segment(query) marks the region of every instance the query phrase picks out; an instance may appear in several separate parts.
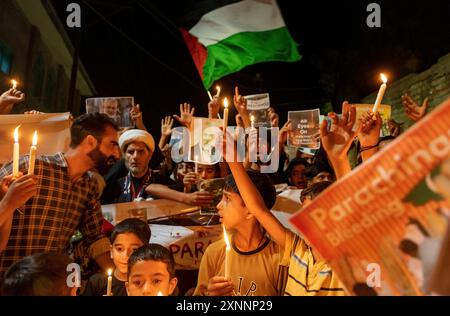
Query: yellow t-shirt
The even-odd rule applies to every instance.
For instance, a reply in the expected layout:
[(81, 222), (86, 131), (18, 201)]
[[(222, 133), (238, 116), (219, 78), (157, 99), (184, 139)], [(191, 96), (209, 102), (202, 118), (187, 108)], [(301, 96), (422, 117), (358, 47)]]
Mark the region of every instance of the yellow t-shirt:
[[(239, 296), (275, 296), (279, 295), (277, 291), (278, 272), (280, 264), (286, 266), (289, 264), (290, 252), (286, 252), (270, 239), (266, 238), (264, 243), (257, 249), (251, 252), (244, 253), (232, 246), (229, 257), (230, 263), (230, 276), (234, 286), (235, 294)], [(193, 295), (204, 295), (210, 279), (215, 276), (224, 276), (224, 268), (226, 244), (223, 240), (218, 240), (209, 246), (206, 250), (201, 260), (197, 286)]]
[(285, 292), (285, 296), (340, 296), (345, 295), (343, 287), (329, 266), (325, 261), (316, 259), (311, 248), (303, 239), (298, 239), (296, 245), (294, 245), (295, 234), (289, 231), (286, 236), (286, 251), (290, 251), (292, 254), (289, 265), (288, 276)]

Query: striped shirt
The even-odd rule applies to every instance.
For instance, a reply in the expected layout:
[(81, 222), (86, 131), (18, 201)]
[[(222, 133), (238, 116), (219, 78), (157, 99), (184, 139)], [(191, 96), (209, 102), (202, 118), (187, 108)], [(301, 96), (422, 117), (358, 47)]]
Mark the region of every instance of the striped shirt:
[(341, 296), (346, 294), (340, 282), (327, 263), (314, 257), (312, 249), (303, 239), (298, 239), (295, 243), (296, 235), (289, 231), (286, 235), (286, 246), (290, 245), (292, 254), (289, 265), (288, 278), (284, 294), (287, 296)]
[[(41, 156), (36, 159), (35, 166), (35, 173), (37, 181), (37, 195), (30, 199), (20, 210), (16, 210), (13, 216), (12, 228), (6, 249), (0, 255), (0, 281), (8, 267), (23, 257), (42, 252), (64, 252), (68, 250), (70, 239), (77, 229), (81, 231), (87, 243), (91, 248), (95, 244), (108, 242), (102, 232), (101, 227), (103, 219), (100, 206), (98, 184), (90, 172), (86, 173), (75, 182), (71, 181), (68, 171), (68, 166), (63, 154), (59, 153), (51, 156)], [(24, 156), (20, 158), (19, 170), (26, 174), (29, 162), (29, 156)], [(12, 164), (11, 162), (0, 168), (0, 181), (4, 176), (12, 174)], [(90, 248), (93, 257), (101, 253), (94, 254)]]

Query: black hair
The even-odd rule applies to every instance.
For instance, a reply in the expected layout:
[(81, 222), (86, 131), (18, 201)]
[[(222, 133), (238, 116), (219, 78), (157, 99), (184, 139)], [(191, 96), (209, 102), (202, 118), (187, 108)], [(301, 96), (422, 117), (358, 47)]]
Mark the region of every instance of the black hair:
[(175, 261), (172, 253), (168, 249), (161, 245), (157, 244), (147, 244), (135, 250), (129, 258), (128, 263), (128, 276), (130, 276), (132, 267), (139, 261), (156, 261), (165, 263), (167, 265), (167, 269), (171, 278), (175, 277)]
[(149, 225), (144, 221), (140, 219), (136, 218), (127, 218), (116, 225), (113, 230), (111, 234), (111, 244), (113, 244), (118, 235), (126, 233), (131, 233), (137, 236), (144, 244), (148, 244), (150, 240), (151, 235), (151, 231)]
[(105, 132), (106, 127), (109, 126), (119, 132), (119, 128), (117, 125), (110, 117), (105, 114), (99, 113), (90, 113), (82, 115), (75, 119), (71, 127), (71, 140), (70, 147), (75, 148), (80, 145), (87, 136), (90, 135), (94, 136), (100, 143)]
[(316, 197), (332, 184), (333, 183), (328, 181), (324, 181), (322, 182), (316, 183), (309, 186), (305, 189), (301, 191), (300, 197), (300, 201), (303, 203), (307, 196), (310, 196), (311, 200), (315, 199)]
[[(276, 191), (274, 186), (270, 178), (265, 174), (260, 173), (252, 170), (248, 170), (246, 171), (252, 182), (261, 195), (264, 201), (265, 205), (268, 209), (271, 209), (275, 203), (276, 199)], [(232, 191), (240, 195), (237, 185), (234, 178), (232, 173), (224, 178), (225, 185), (224, 186), (224, 191)]]
[(295, 158), (290, 161), (288, 166), (286, 170), (286, 175), (289, 177), (291, 174), (296, 165), (301, 165), (305, 166), (305, 169), (309, 167), (310, 165), (306, 159), (302, 158)]
[(312, 164), (307, 168), (305, 172), (305, 176), (310, 180), (322, 172), (327, 172), (333, 175), (334, 175), (334, 171), (332, 167), (329, 164), (322, 161), (323, 162), (317, 162)]
[(68, 272), (66, 270), (68, 265), (73, 262), (67, 255), (54, 253), (41, 253), (26, 257), (14, 263), (5, 273), (1, 293), (2, 296), (68, 296), (70, 293), (70, 289), (67, 285)]

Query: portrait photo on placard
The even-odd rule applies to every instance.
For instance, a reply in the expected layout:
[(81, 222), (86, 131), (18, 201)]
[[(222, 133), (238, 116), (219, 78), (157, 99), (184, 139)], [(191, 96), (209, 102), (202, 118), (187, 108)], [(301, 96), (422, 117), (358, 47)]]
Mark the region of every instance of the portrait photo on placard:
[(107, 115), (117, 124), (121, 127), (132, 127), (133, 125), (130, 114), (131, 109), (134, 105), (134, 97), (107, 97), (103, 98), (92, 98), (86, 99), (86, 113), (103, 113)]

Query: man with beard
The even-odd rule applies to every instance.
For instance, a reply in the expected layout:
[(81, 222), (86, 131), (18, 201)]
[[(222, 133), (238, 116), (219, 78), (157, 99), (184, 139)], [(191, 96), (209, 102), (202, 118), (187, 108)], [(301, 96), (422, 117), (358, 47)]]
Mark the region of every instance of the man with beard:
[[(89, 254), (103, 270), (113, 265), (109, 255), (110, 242), (102, 232), (103, 217), (100, 209), (98, 183), (94, 178), (90, 170), (96, 169), (99, 173), (105, 173), (110, 165), (114, 163), (120, 156), (118, 145), (117, 126), (106, 114), (93, 113), (78, 117), (71, 126), (71, 142), (69, 150), (64, 153), (37, 157), (35, 164), (35, 173), (34, 178), (37, 183), (37, 194), (26, 202), (22, 207), (11, 214), (10, 224), (11, 228), (6, 249), (0, 253), (0, 281), (9, 266), (24, 257), (43, 252), (63, 253), (67, 251), (72, 236), (77, 229), (82, 233), (88, 246)], [(12, 174), (12, 161), (0, 168), (0, 182), (3, 177)], [(29, 156), (22, 156), (19, 162), (19, 170), (25, 174), (28, 169), (29, 161)]]
[(112, 182), (108, 182), (101, 199), (102, 204), (122, 203), (147, 200), (151, 196), (144, 190), (148, 185), (154, 182), (149, 164), (155, 149), (155, 141), (151, 134), (143, 130), (137, 129), (132, 129), (124, 132), (119, 139), (119, 145), (123, 155), (125, 166), (128, 172), (126, 176)]

